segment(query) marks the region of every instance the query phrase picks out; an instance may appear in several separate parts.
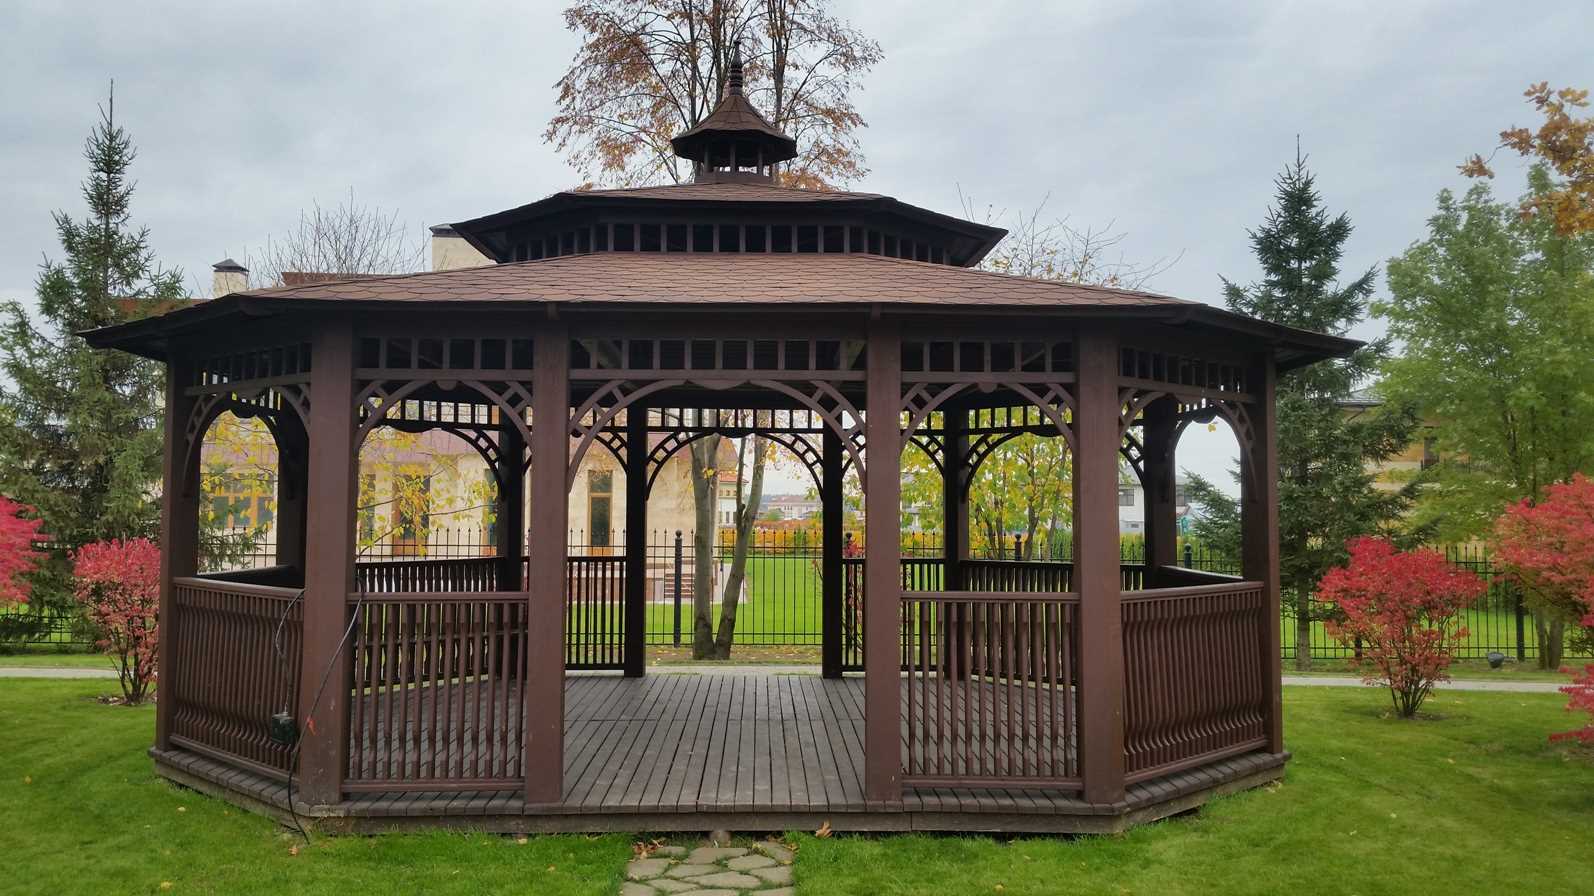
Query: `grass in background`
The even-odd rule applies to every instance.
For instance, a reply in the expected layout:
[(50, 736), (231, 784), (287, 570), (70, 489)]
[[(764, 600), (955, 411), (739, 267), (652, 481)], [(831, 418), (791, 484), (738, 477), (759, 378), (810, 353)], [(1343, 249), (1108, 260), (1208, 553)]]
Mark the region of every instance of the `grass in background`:
[[(1430, 717), (1411, 722), (1385, 718), (1381, 696), (1361, 689), (1286, 688), (1287, 742), (1295, 757), (1281, 786), (1219, 799), (1196, 813), (1108, 837), (798, 836), (797, 885), (802, 896), (942, 894), (1196, 894), (1497, 892), (1580, 893), (1588, 886), (1587, 827), (1594, 814), (1594, 751), (1547, 743), (1546, 733), (1569, 726), (1559, 695), (1442, 692), (1428, 702)], [(0, 754), (8, 758), (0, 794), (14, 821), (0, 835), (7, 862), (0, 892), (171, 893), (529, 892), (549, 896), (613, 896), (630, 851), (630, 835), (509, 837), (443, 833), (328, 838), (294, 851), (298, 839), (272, 822), (156, 779), (146, 755), (154, 711), (97, 704), (107, 682), (10, 680), (0, 682)]]
[(7, 680), (0, 683), (0, 754), (7, 758), (0, 798), (13, 820), (0, 831), (7, 869), (0, 876), (0, 893), (211, 893), (246, 894), (400, 892), (451, 893), (520, 892), (551, 896), (614, 896), (633, 840), (626, 835), (533, 837), (523, 845), (508, 837), (439, 832), (368, 837), (317, 837), (308, 848), (272, 820), (236, 809), (222, 801), (178, 788), (155, 777), (146, 751), (152, 739), (153, 707), (105, 706), (92, 700), (113, 682)]
[(1287, 744), (1294, 756), (1282, 785), (1220, 799), (1191, 815), (1138, 828), (1120, 836), (1075, 839), (906, 836), (799, 838), (798, 885), (803, 896), (942, 894), (1269, 894), (1572, 893), (1589, 889), (1588, 826), (1594, 815), (1594, 752), (1547, 743), (1546, 734), (1569, 726), (1559, 695), (1440, 692), (1425, 705), (1431, 717), (1410, 722), (1383, 717), (1388, 702), (1372, 691), (1291, 687), (1285, 689)]

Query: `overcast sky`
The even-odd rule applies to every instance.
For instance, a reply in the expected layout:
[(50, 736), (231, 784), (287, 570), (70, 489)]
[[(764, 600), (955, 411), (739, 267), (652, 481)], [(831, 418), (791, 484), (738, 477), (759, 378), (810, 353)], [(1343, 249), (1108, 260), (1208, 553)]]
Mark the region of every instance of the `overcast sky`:
[[(1220, 274), (1246, 282), (1257, 274), (1246, 240), (1271, 200), (1273, 174), (1292, 157), (1298, 133), (1331, 210), (1348, 212), (1356, 226), (1345, 267), (1353, 272), (1381, 263), (1421, 236), (1437, 190), (1463, 185), (1455, 166), (1468, 153), (1489, 150), (1503, 126), (1533, 121), (1520, 93), (1531, 82), (1594, 87), (1594, 2), (1416, 2), (1031, 2), (918, 0), (912, 3), (839, 3), (842, 14), (881, 44), (886, 56), (856, 100), (869, 125), (861, 138), (871, 172), (858, 186), (951, 214), (959, 211), (959, 189), (980, 204), (1018, 210), (1050, 194), (1049, 209), (1081, 226), (1114, 226), (1130, 261), (1180, 260), (1150, 285), (1156, 291), (1217, 303)], [(1, 82), (0, 297), (30, 298), (40, 257), (59, 255), (49, 213), (57, 208), (81, 215), (82, 144), (113, 76), (117, 84), (117, 116), (139, 147), (134, 212), (161, 260), (208, 286), (210, 264), (287, 230), (310, 202), (336, 203), (352, 186), (360, 200), (396, 210), (417, 229), (517, 205), (572, 185), (578, 178), (540, 139), (575, 44), (554, 3), (156, 2), (90, 4), (7, 0), (0, 12), (0, 56), (11, 63)], [(1189, 434), (1180, 448), (1181, 464), (1220, 477), (1233, 443), (1223, 432)], [(1499, 189), (1515, 195), (1521, 168), (1506, 160)]]

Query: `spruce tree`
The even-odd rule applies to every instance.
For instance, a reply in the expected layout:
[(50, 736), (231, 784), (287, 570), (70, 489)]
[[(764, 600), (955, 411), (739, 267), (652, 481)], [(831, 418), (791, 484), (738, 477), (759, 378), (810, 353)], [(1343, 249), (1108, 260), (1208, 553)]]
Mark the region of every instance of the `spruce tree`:
[[(1387, 338), (1373, 341), (1345, 359), (1334, 359), (1285, 373), (1278, 378), (1276, 400), (1279, 478), (1281, 583), (1285, 605), (1296, 608), (1296, 645), (1309, 645), (1311, 626), (1310, 599), (1324, 572), (1347, 559), (1345, 544), (1352, 537), (1388, 529), (1410, 502), (1406, 490), (1377, 490), (1369, 465), (1390, 458), (1407, 446), (1415, 427), (1415, 415), (1403, 408), (1384, 408), (1378, 413), (1351, 417), (1340, 403), (1367, 379), (1388, 352)], [(1347, 215), (1329, 216), (1300, 152), (1276, 179), (1276, 200), (1261, 228), (1250, 232), (1251, 245), (1262, 270), (1261, 279), (1245, 287), (1223, 278), (1225, 301), (1230, 310), (1283, 325), (1343, 336), (1365, 316), (1378, 271), (1373, 267), (1348, 282), (1340, 283), (1340, 261), (1353, 228)], [(1209, 518), (1238, 520), (1231, 499), (1194, 476)], [(1310, 649), (1297, 649), (1296, 668), (1310, 669)]]
[(123, 353), (91, 350), (75, 333), (117, 323), (167, 308), (182, 296), (180, 271), (162, 269), (153, 258), (146, 229), (131, 226), (130, 209), (134, 186), (127, 175), (136, 153), (130, 137), (114, 120), (114, 92), (84, 146), (89, 173), (81, 188), (88, 213), (80, 220), (61, 210), (53, 215), (63, 255), (60, 261), (45, 259), (36, 282), (37, 307), (33, 315), (18, 302), (7, 302), (0, 313), (0, 491), (37, 509), (57, 551), (38, 584), (45, 600), (61, 599), (66, 553), (92, 540), (153, 535), (158, 529), (158, 497), (161, 468), (161, 372), (158, 364)]

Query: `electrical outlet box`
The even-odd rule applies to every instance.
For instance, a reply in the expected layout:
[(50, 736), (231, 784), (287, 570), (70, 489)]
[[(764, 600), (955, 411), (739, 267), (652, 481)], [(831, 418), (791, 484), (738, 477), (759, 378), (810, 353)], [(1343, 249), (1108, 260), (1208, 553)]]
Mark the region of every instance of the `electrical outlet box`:
[(272, 742), (284, 746), (293, 746), (298, 739), (298, 730), (293, 716), (286, 712), (280, 712), (273, 715), (270, 719), (268, 729), (268, 736)]

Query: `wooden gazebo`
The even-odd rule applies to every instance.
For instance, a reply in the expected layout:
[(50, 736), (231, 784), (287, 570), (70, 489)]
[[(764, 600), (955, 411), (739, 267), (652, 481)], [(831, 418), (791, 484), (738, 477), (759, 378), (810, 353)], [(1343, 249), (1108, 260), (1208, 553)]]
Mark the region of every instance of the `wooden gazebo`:
[[(167, 367), (160, 695), (153, 758), (160, 775), (255, 807), (372, 829), (433, 821), (505, 830), (782, 828), (1100, 831), (1163, 816), (1282, 775), (1274, 386), (1278, 372), (1348, 352), (1355, 344), (1160, 295), (1003, 276), (973, 269), (1004, 233), (877, 195), (781, 188), (770, 171), (798, 150), (748, 105), (734, 71), (719, 110), (674, 144), (697, 172), (689, 185), (569, 192), (452, 226), (496, 265), (247, 291), (86, 335), (92, 344), (162, 360)], [(644, 540), (615, 557), (567, 556), (567, 489), (586, 451), (612, 451), (625, 468), (626, 529), (644, 532), (650, 477), (681, 446), (714, 433), (761, 433), (792, 449), (816, 470), (824, 505), (823, 676), (644, 674)], [(356, 552), (355, 510), (361, 440), (382, 426), (447, 430), (472, 443), (491, 464), (501, 493), (496, 558), (362, 562)], [(971, 560), (967, 497), (976, 469), (995, 447), (1023, 432), (1067, 439), (1073, 459), (1074, 561)], [(266, 570), (197, 574), (198, 449), (210, 423), (224, 411), (264, 420), (281, 457), (277, 565)], [(1243, 576), (1226, 578), (1175, 565), (1174, 448), (1184, 426), (1221, 417), (1235, 430), (1242, 456)], [(927, 451), (945, 480), (944, 557), (903, 559), (898, 543), (902, 451)], [(1121, 564), (1117, 499), (1123, 457), (1147, 491), (1145, 565)], [(864, 485), (863, 557), (842, 557), (842, 478), (851, 467)], [(859, 564), (861, 621), (843, 605), (844, 565)]]

